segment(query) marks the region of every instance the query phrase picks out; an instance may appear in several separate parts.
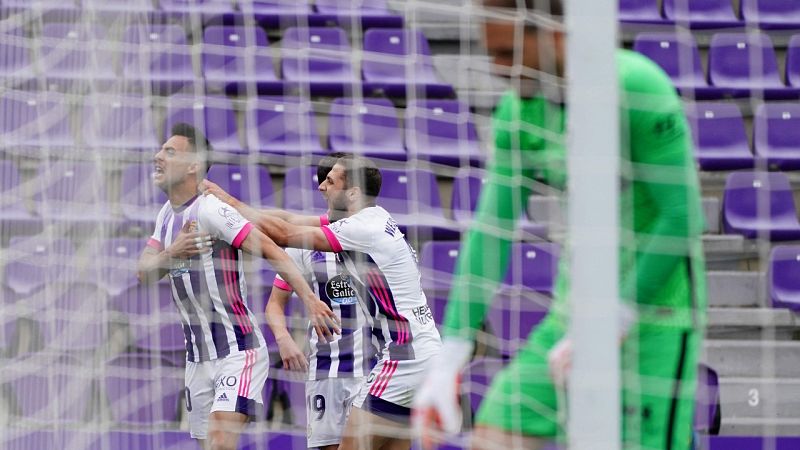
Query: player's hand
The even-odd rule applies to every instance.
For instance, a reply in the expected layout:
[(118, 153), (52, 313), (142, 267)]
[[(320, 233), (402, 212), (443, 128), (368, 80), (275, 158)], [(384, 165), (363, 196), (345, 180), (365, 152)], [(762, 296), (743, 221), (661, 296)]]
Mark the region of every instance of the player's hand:
[(423, 449), (429, 449), (434, 448), (436, 444), (442, 440), (443, 434), (455, 434), (460, 431), (462, 423), (462, 414), (459, 399), (460, 371), (472, 355), (472, 343), (468, 341), (450, 338), (445, 342), (439, 354), (431, 359), (427, 371), (426, 377), (414, 398), (412, 416), (412, 425), (416, 433), (421, 438)]
[(182, 228), (175, 239), (170, 246), (165, 249), (170, 258), (177, 259), (186, 259), (200, 254), (209, 252), (214, 244), (214, 240), (211, 235), (204, 233), (200, 233), (196, 231), (196, 223), (193, 221), (188, 221)]
[(308, 362), (304, 354), (300, 349), (292, 338), (293, 337), (287, 335), (276, 340), (279, 348), (279, 352), (283, 363), (283, 369), (287, 369), (291, 371), (304, 372), (308, 371)]
[(566, 387), (567, 380), (570, 372), (572, 363), (573, 345), (571, 339), (564, 337), (548, 352), (548, 364), (551, 377), (555, 385), (562, 388)]
[(334, 334), (341, 334), (341, 325), (340, 320), (333, 312), (330, 307), (319, 299), (314, 299), (316, 300), (307, 305), (308, 315), (310, 321), (320, 340), (324, 342), (331, 342), (334, 338)]
[(204, 179), (200, 184), (200, 189), (204, 195), (213, 195), (223, 202), (232, 206), (235, 206), (235, 204), (238, 200), (224, 190), (217, 184), (206, 179)]

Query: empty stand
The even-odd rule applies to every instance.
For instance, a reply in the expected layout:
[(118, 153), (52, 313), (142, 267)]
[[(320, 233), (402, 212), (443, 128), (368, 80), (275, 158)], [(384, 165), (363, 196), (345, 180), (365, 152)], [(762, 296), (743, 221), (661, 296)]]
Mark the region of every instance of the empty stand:
[(404, 160), (406, 156), (402, 133), (395, 108), (389, 100), (380, 98), (366, 98), (361, 101), (345, 98), (337, 98), (331, 105), (329, 117), (328, 136), (331, 150), (361, 154), (368, 157), (383, 159)]
[(694, 141), (695, 157), (699, 165), (700, 169), (709, 171), (716, 170), (731, 170), (752, 168), (755, 162), (750, 147), (746, 132), (744, 119), (740, 110), (736, 104), (730, 103), (720, 103), (703, 102), (687, 105), (686, 110), (687, 118), (691, 128)]
[(248, 87), (252, 85), (262, 94), (278, 94), (282, 89), (282, 83), (276, 78), (268, 39), (264, 29), (257, 27), (233, 26), (209, 26), (204, 29), (203, 36), (202, 71), (208, 89), (224, 90), (230, 93), (246, 94)]

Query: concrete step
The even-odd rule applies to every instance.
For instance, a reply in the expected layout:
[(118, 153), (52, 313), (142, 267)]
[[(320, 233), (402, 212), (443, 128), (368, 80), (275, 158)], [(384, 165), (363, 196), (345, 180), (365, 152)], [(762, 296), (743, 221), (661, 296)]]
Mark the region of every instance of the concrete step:
[(707, 271), (707, 290), (709, 306), (714, 307), (752, 307), (765, 306), (763, 285), (764, 277), (760, 272), (729, 271), (711, 271)]
[(795, 314), (788, 310), (767, 308), (727, 308), (711, 307), (708, 312), (708, 325), (706, 333), (706, 339), (769, 340), (792, 340), (797, 334), (799, 319)]
[(778, 378), (800, 378), (800, 341), (781, 341), (725, 340), (705, 340), (704, 345), (704, 353), (703, 360), (711, 367), (717, 371), (720, 377), (750, 377), (757, 378), (761, 377)]
[(744, 419), (794, 420), (800, 423), (800, 379), (760, 378), (720, 378), (720, 387), (721, 410), (723, 423)]
[[(767, 418), (761, 419), (742, 418), (742, 419), (725, 418), (721, 423), (721, 430), (720, 434), (724, 436), (796, 436), (800, 435), (800, 419), (771, 419)], [(768, 446), (769, 438), (765, 438), (763, 448), (776, 448)], [(777, 447), (780, 448), (798, 448), (796, 447)], [(726, 447), (733, 449), (735, 447)]]

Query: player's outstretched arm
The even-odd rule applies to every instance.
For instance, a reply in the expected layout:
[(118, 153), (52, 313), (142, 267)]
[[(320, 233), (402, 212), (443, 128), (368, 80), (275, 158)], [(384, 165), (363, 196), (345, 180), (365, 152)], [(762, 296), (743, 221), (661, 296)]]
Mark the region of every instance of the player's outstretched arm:
[(267, 259), (284, 280), (291, 285), (306, 307), (310, 320), (320, 339), (328, 341), (332, 338), (333, 334), (340, 334), (340, 328), (339, 319), (328, 306), (315, 295), (290, 257), (272, 239), (254, 227), (241, 244), (241, 248), (247, 252)]
[(320, 218), (317, 216), (311, 216), (294, 214), (284, 210), (276, 209), (257, 209), (252, 207), (237, 199), (225, 191), (218, 185), (208, 180), (204, 180), (201, 184), (201, 189), (204, 195), (208, 195), (212, 194), (219, 198), (223, 202), (228, 204), (238, 211), (244, 217), (252, 223), (256, 223), (261, 216), (270, 216), (278, 218), (295, 225), (316, 226), (320, 226)]
[(278, 286), (273, 286), (265, 311), (266, 320), (277, 342), (284, 369), (304, 372), (308, 370), (308, 362), (305, 355), (301, 350), (292, 337), (287, 326), (286, 318), (285, 314), (286, 306), (290, 300), (291, 292)]
[(158, 281), (168, 273), (172, 260), (181, 259), (187, 259), (208, 251), (213, 244), (213, 239), (209, 234), (190, 231), (191, 223), (187, 222), (181, 230), (173, 243), (165, 249), (158, 249), (150, 245), (147, 246), (141, 255), (137, 267), (137, 277), (140, 283), (150, 283)]

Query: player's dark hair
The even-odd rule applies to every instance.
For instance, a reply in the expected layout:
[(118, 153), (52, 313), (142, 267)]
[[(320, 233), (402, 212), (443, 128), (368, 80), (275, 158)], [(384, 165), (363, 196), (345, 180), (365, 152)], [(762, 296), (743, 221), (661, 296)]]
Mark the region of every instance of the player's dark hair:
[(338, 159), (337, 164), (341, 164), (344, 168), (344, 173), (345, 185), (347, 188), (354, 187), (359, 187), (364, 195), (366, 199), (367, 204), (373, 205), (380, 192), (381, 188), (382, 179), (380, 171), (375, 163), (370, 159), (360, 156), (348, 155)]
[(343, 152), (334, 152), (324, 157), (318, 162), (317, 169), (317, 179), (319, 183), (322, 183), (327, 177), (329, 173), (332, 169), (339, 159), (349, 155), (349, 153)]
[[(564, 5), (562, 0), (483, 0), (483, 6), (490, 8), (497, 8), (514, 10), (532, 14), (544, 15), (558, 21), (563, 21), (564, 15)], [(539, 28), (534, 24), (529, 24), (525, 26), (525, 31), (535, 32)]]
[(208, 140), (203, 133), (190, 124), (181, 122), (173, 125), (171, 129), (171, 136), (181, 136), (187, 138), (192, 149), (201, 156), (201, 159), (203, 163), (203, 173), (204, 175), (210, 165), (210, 153), (213, 150)]

